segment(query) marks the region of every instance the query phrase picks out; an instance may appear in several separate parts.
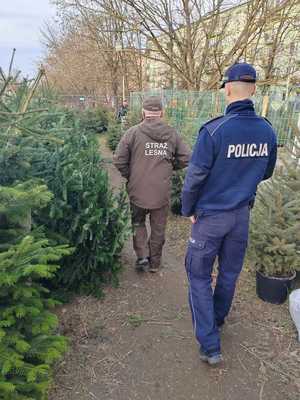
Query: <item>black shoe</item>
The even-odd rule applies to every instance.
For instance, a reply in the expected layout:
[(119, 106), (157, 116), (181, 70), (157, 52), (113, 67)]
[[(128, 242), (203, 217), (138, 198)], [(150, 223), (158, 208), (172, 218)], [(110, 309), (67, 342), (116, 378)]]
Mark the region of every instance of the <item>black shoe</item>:
[(140, 271), (144, 271), (149, 265), (149, 259), (146, 257), (142, 258), (138, 258), (136, 262), (136, 269)]

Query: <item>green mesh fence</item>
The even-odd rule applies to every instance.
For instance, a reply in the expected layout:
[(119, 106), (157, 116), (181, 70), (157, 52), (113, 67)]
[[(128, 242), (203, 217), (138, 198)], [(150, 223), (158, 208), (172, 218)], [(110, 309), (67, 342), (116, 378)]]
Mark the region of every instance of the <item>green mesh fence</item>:
[(289, 97), (286, 101), (282, 100), (282, 96), (279, 94), (275, 94), (270, 96), (269, 106), (267, 114), (267, 118), (271, 121), (278, 135), (278, 143), (281, 145), (288, 145), (293, 143), (297, 128), (297, 123), (299, 118), (300, 112), (300, 100), (299, 96)]
[[(173, 125), (185, 138), (187, 142), (193, 145), (200, 127), (204, 123), (210, 119), (223, 113), (226, 107), (224, 95), (221, 91), (200, 92), (161, 90), (143, 92), (132, 92), (130, 98), (130, 106), (131, 110), (141, 110), (143, 98), (148, 95), (157, 95), (161, 97), (165, 108), (165, 115), (171, 125)], [(266, 111), (266, 116), (272, 123), (278, 135), (278, 144), (285, 145), (292, 143), (294, 136), (300, 112), (300, 96), (294, 96), (290, 97), (286, 100), (282, 100), (283, 93), (274, 93), (264, 99), (262, 95), (255, 95), (255, 105), (258, 114), (262, 114), (264, 100), (267, 104)]]

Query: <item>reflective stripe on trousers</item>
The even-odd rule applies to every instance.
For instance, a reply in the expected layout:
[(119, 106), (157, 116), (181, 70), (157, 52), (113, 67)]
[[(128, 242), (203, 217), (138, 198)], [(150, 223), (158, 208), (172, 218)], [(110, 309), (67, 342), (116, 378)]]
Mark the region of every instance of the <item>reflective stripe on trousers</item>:
[[(220, 339), (218, 326), (223, 323), (230, 310), (238, 277), (242, 269), (248, 239), (249, 217), (249, 206), (232, 211), (220, 212), (213, 215), (199, 217), (197, 221), (193, 226), (188, 246), (185, 263), (189, 286), (189, 299), (195, 335), (203, 351), (209, 354), (220, 352)], [(213, 265), (218, 255), (218, 276), (215, 291), (212, 287), (212, 275)]]

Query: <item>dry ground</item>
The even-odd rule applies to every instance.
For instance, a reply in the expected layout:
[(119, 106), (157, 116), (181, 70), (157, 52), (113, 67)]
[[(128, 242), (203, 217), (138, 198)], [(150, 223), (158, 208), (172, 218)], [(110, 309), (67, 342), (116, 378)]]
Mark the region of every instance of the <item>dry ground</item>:
[[(219, 368), (213, 369), (200, 362), (195, 341), (192, 334), (191, 319), (187, 301), (187, 283), (184, 268), (184, 251), (189, 232), (189, 223), (185, 219), (171, 216), (164, 256), (164, 267), (159, 275), (137, 274), (133, 268), (135, 259), (130, 240), (125, 247), (122, 258), (123, 270), (118, 288), (106, 288), (103, 301), (87, 297), (80, 297), (60, 309), (61, 331), (72, 338), (72, 346), (64, 361), (59, 365), (56, 373), (55, 384), (49, 400), (169, 400), (300, 400), (300, 347), (292, 324), (289, 317), (287, 305), (275, 306), (260, 301), (255, 294), (255, 284), (253, 275), (245, 269), (240, 279), (236, 298), (229, 318), (222, 333), (224, 364)], [(110, 165), (109, 170), (112, 182), (115, 187), (120, 184), (120, 178), (116, 170)], [(105, 148), (105, 157), (111, 157), (110, 151)]]

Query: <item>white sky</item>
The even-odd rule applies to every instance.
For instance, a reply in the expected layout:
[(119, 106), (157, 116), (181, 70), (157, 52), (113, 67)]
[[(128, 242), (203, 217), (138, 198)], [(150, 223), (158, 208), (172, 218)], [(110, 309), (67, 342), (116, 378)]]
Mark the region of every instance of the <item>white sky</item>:
[(7, 72), (12, 50), (15, 46), (17, 50), (15, 58), (14, 68), (21, 70), (23, 75), (27, 75), (32, 76), (36, 71), (37, 62), (41, 57), (43, 53), (43, 47), (41, 43), (41, 35), (40, 30), (45, 22), (55, 16), (55, 7), (50, 4), (50, 0), (0, 0), (0, 66)]

